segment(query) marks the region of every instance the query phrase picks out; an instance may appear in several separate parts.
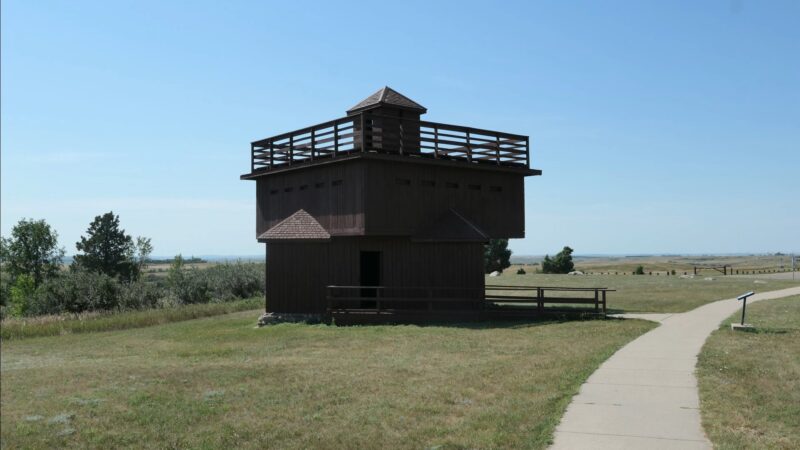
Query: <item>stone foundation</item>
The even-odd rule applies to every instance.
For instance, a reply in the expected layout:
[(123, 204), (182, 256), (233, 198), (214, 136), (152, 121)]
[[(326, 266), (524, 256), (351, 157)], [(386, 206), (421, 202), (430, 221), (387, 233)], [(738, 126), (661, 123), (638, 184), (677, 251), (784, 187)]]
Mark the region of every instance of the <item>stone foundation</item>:
[(321, 315), (317, 314), (282, 313), (268, 312), (261, 315), (258, 321), (258, 326), (260, 327), (284, 323), (306, 323), (311, 324), (320, 323), (322, 319)]

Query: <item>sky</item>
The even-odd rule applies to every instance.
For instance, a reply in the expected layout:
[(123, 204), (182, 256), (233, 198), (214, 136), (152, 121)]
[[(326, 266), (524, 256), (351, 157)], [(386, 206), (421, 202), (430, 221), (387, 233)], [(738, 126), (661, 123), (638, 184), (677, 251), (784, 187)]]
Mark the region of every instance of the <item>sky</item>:
[(526, 237), (509, 243), (515, 255), (554, 253), (569, 244), (579, 254), (800, 252), (800, 1), (770, 1), (446, 2), (158, 1), (2, 1), (0, 31), (0, 226), (5, 237), (20, 218), (44, 219), (56, 229), (68, 255), (95, 216), (113, 209), (129, 235), (152, 237), (155, 255), (263, 255), (255, 236), (255, 182), (238, 180), (249, 168), (249, 142), (343, 116), (348, 108), (386, 84), (428, 108), (427, 120), (530, 135), (532, 166), (544, 172), (525, 181)]

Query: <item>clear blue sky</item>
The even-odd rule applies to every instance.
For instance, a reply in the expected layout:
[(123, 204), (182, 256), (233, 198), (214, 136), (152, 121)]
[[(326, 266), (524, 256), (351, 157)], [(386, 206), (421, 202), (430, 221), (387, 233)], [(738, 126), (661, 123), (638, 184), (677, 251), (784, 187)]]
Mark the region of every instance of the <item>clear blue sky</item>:
[(93, 216), (113, 209), (130, 235), (152, 236), (156, 255), (189, 254), (254, 255), (264, 250), (255, 240), (255, 184), (237, 179), (249, 169), (249, 141), (342, 116), (347, 108), (386, 84), (428, 107), (430, 120), (531, 135), (533, 166), (545, 172), (526, 181), (526, 238), (510, 243), (516, 254), (554, 253), (568, 243), (579, 253), (671, 253), (800, 251), (800, 1), (537, 2), (324, 2), (2, 1), (2, 232), (5, 236), (20, 217), (44, 218), (56, 228), (69, 255)]

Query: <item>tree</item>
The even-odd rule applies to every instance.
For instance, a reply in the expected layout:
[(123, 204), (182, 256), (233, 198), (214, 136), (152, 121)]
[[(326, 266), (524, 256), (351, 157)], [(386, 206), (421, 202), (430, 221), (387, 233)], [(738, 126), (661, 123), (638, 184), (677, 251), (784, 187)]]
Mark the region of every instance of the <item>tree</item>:
[(567, 246), (565, 246), (552, 260), (547, 254), (542, 264), (542, 272), (545, 273), (566, 274), (574, 270), (574, 265), (572, 258), (573, 249)]
[(485, 267), (485, 273), (490, 273), (495, 271), (502, 272), (502, 270), (510, 266), (510, 258), (512, 251), (506, 247), (508, 247), (508, 239), (491, 239), (487, 245), (485, 245), (484, 257)]
[(58, 234), (43, 220), (22, 219), (13, 227), (10, 238), (3, 238), (0, 247), (0, 263), (7, 266), (5, 270), (15, 279), (21, 275), (27, 275), (31, 277), (35, 286), (39, 286), (46, 278), (58, 275), (64, 254), (64, 249), (58, 247)]
[(131, 249), (132, 253), (129, 257), (134, 265), (134, 273), (132, 277), (134, 279), (138, 279), (141, 274), (143, 273), (147, 266), (148, 261), (153, 250), (151, 239), (140, 236), (139, 235)]
[(20, 317), (26, 315), (30, 308), (31, 300), (36, 291), (36, 287), (34, 279), (32, 276), (25, 274), (21, 274), (16, 279), (15, 283), (10, 289), (9, 311), (11, 316)]
[(82, 236), (80, 241), (76, 243), (76, 249), (84, 254), (75, 255), (74, 263), (77, 267), (126, 280), (136, 279), (137, 275), (135, 258), (136, 248), (132, 238), (119, 227), (119, 218), (112, 211), (100, 216), (96, 216), (87, 229), (87, 236)]

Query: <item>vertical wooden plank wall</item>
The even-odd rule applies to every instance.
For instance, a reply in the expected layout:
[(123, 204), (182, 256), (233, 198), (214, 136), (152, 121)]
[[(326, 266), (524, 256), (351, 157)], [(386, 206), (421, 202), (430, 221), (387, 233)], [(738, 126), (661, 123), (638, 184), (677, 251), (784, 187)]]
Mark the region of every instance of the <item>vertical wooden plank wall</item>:
[(382, 253), (381, 284), (388, 287), (458, 287), (480, 289), (484, 288), (483, 259), (483, 245), (479, 243), (413, 243), (409, 239), (342, 237), (333, 239), (328, 243), (271, 243), (267, 245), (267, 310), (278, 312), (311, 313), (323, 313), (326, 307), (325, 285), (359, 285), (359, 255), (361, 251), (378, 251)]

